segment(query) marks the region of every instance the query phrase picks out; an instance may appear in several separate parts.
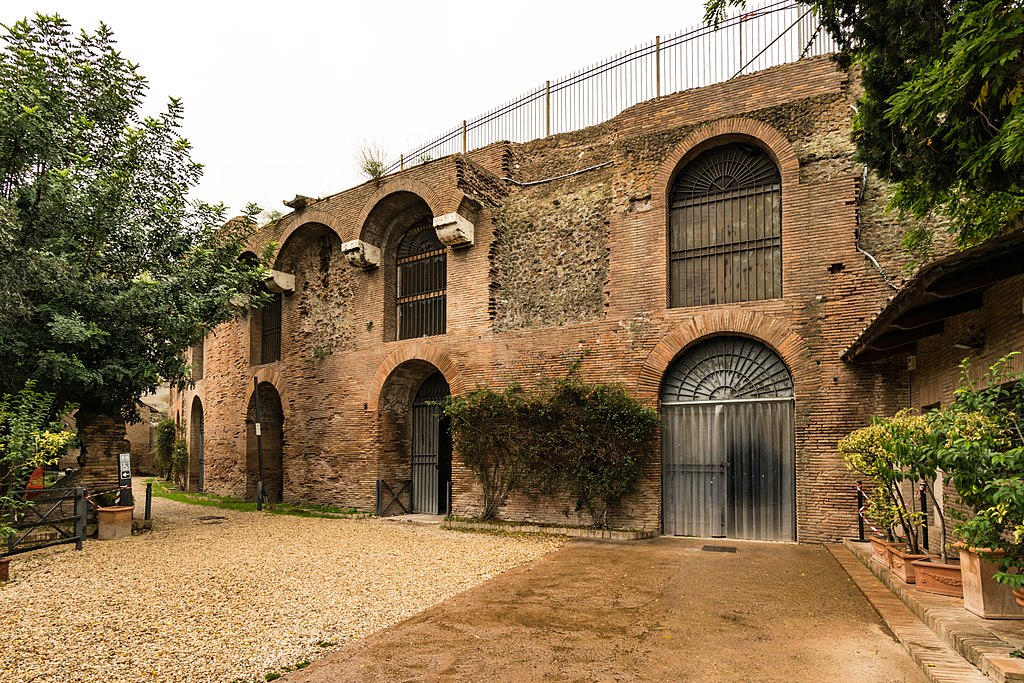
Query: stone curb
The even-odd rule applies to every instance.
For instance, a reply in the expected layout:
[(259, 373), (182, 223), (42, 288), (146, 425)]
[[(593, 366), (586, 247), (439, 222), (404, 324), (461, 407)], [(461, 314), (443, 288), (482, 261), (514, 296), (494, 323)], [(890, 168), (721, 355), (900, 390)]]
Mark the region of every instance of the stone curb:
[(859, 562), (853, 551), (841, 544), (826, 544), (826, 547), (900, 642), (932, 683), (992, 683), (992, 680), (967, 661), (933, 632), (875, 576)]
[(844, 546), (884, 584), (923, 622), (946, 643), (977, 668), (999, 683), (1024, 681), (1024, 660), (1008, 657), (1009, 652), (1024, 645), (1024, 629), (1019, 629), (1019, 640), (1013, 642), (997, 634), (994, 630), (1013, 631), (1012, 626), (996, 623), (973, 614), (964, 609), (962, 599), (936, 595), (915, 590), (912, 586), (903, 582), (889, 569), (871, 560), (870, 546), (847, 540)]
[(453, 520), (446, 520), (441, 522), (441, 528), (457, 530), (476, 530), (499, 531), (514, 533), (535, 533), (583, 538), (614, 540), (641, 540), (653, 538), (659, 534), (654, 530), (645, 530), (631, 531), (552, 526), (532, 524), (502, 524)]

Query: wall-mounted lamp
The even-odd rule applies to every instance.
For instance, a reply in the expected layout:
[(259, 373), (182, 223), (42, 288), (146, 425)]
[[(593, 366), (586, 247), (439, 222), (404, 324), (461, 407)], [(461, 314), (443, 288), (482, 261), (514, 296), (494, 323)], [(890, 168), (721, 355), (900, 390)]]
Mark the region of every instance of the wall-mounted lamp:
[(962, 350), (981, 350), (985, 345), (985, 336), (984, 331), (970, 331), (952, 344), (954, 348)]

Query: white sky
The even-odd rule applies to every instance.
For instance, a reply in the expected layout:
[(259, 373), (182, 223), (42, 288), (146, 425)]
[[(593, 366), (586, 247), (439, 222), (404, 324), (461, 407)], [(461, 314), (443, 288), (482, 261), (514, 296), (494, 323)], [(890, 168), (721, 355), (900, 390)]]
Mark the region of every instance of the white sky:
[(223, 201), (236, 213), (248, 201), (286, 212), (280, 201), (298, 194), (318, 196), (337, 192), (362, 182), (355, 156), (363, 142), (379, 143), (391, 158), (537, 86), (629, 48), (701, 22), (702, 0), (629, 2), (528, 0), (500, 4), (483, 1), (444, 0), (355, 3), (299, 0), (267, 2), (112, 0), (1, 0), (0, 23), (8, 24), (36, 12), (59, 13), (77, 29), (95, 30), (101, 20), (113, 29), (123, 55), (139, 65), (150, 84), (147, 114), (161, 108), (169, 95), (184, 99), (184, 135), (193, 143), (193, 158), (205, 165), (205, 175), (196, 195), (209, 202)]

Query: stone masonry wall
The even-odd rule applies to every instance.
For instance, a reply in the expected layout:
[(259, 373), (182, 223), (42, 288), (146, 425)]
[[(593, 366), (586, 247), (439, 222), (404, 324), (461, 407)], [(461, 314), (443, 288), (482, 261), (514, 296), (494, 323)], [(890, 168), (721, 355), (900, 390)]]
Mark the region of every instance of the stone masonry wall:
[[(282, 242), (280, 266), (296, 274), (296, 292), (284, 296), (282, 359), (262, 366), (249, 365), (249, 320), (222, 325), (206, 341), (205, 379), (175, 396), (170, 413), (187, 417), (193, 394), (202, 397), (206, 420), (207, 490), (244, 496), (246, 439), (245, 413), (255, 377), (278, 388), (282, 404), (284, 500), (374, 509), (377, 480), (396, 481), (408, 472), (410, 425), (402, 406), (433, 368), (441, 370), (454, 393), (515, 381), (528, 386), (564, 374), (577, 359), (585, 380), (622, 383), (644, 403), (656, 408), (663, 373), (690, 345), (710, 335), (731, 334), (759, 339), (780, 354), (794, 378), (797, 538), (805, 542), (839, 538), (854, 532), (853, 482), (835, 449), (838, 439), (876, 414), (891, 413), (909, 401), (908, 376), (899, 362), (863, 368), (843, 363), (839, 356), (893, 292), (858, 248), (858, 216), (883, 200), (861, 196), (862, 168), (850, 159), (849, 128), (856, 85), (828, 59), (811, 59), (642, 103), (599, 126), (524, 144), (497, 143), (469, 156), (434, 160), (315, 202), (282, 218), (253, 241), (254, 251), (269, 239)], [(761, 146), (778, 162), (782, 179), (782, 298), (691, 308), (668, 308), (667, 197), (675, 172), (706, 147), (738, 138)], [(434, 217), (458, 211), (474, 225), (473, 245), (448, 249), (446, 334), (397, 342), (386, 334), (395, 313), (385, 304), (395, 280), (386, 267), (360, 269), (338, 257), (339, 244), (359, 240), (385, 250), (401, 229), (404, 197), (426, 204)], [(655, 442), (640, 491), (612, 513), (612, 524), (653, 529), (661, 527), (661, 445)], [(556, 522), (577, 521), (570, 501), (525, 495), (511, 496), (501, 514), (509, 518)], [(453, 465), (453, 508), (459, 516), (479, 508), (479, 487), (456, 453)], [(863, 222), (860, 236), (887, 267), (898, 270), (906, 261), (894, 239), (877, 236), (879, 223)], [(290, 250), (289, 241), (305, 231), (328, 238), (329, 248), (314, 240), (304, 249)], [(571, 178), (523, 186), (567, 173)]]

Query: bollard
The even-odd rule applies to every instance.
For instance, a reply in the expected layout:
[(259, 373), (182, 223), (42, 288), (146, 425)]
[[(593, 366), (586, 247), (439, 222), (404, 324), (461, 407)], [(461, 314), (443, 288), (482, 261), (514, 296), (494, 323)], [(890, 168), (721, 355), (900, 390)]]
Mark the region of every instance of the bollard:
[(152, 512), (152, 489), (153, 485), (151, 481), (146, 484), (144, 520), (150, 520)]
[(858, 481), (856, 490), (857, 494), (857, 505), (858, 527), (858, 540), (863, 542), (865, 540), (864, 519), (861, 511), (863, 510), (864, 502), (863, 494), (860, 481)]

